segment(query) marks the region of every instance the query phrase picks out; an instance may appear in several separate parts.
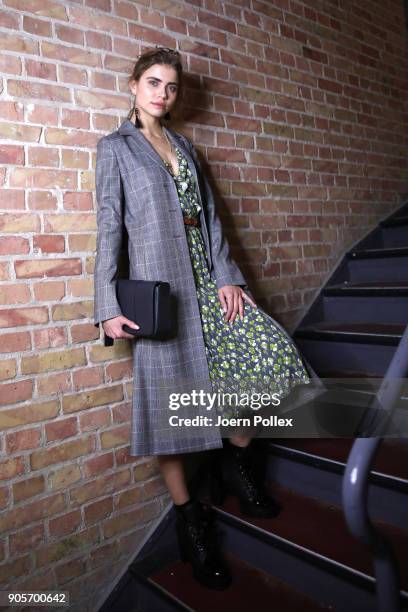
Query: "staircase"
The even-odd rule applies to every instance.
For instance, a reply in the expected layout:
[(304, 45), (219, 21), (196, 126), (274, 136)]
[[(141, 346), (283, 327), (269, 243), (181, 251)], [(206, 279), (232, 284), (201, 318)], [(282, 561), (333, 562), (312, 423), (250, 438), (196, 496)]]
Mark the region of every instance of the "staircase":
[[(408, 203), (377, 227), (345, 256), (294, 333), (295, 342), (319, 376), (324, 379), (328, 391), (318, 399), (322, 406), (344, 415), (346, 437), (306, 438), (262, 438), (253, 440), (259, 452), (267, 453), (266, 470), (267, 487), (284, 508), (276, 519), (249, 519), (241, 515), (236, 498), (228, 497), (216, 510), (218, 528), (234, 579), (228, 590), (218, 592), (201, 587), (192, 577), (190, 565), (179, 561), (175, 532), (175, 516), (172, 504), (158, 527), (147, 538), (141, 550), (99, 612), (132, 612), (188, 610), (199, 612), (244, 611), (256, 607), (257, 611), (297, 612), (322, 611), (372, 612), (376, 610), (375, 584), (371, 553), (349, 534), (341, 507), (341, 489), (343, 473), (353, 441), (348, 432), (354, 431), (383, 378), (408, 322)], [(369, 514), (375, 525), (391, 545), (399, 563), (402, 611), (408, 611), (408, 439), (396, 435), (399, 430), (408, 431), (408, 388), (398, 403), (393, 422), (395, 435), (385, 438), (378, 452), (370, 475)], [(201, 494), (205, 499), (206, 489), (201, 487)]]

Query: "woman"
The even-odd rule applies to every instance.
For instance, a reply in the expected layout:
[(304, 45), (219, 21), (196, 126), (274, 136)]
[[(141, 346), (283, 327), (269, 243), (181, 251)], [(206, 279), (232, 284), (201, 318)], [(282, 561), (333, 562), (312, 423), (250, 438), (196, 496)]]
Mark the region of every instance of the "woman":
[[(256, 305), (237, 265), (230, 255), (215, 208), (213, 195), (192, 144), (185, 136), (165, 127), (163, 123), (182, 95), (182, 67), (178, 52), (158, 47), (141, 55), (128, 82), (136, 103), (120, 128), (98, 141), (96, 177), (98, 236), (95, 269), (95, 324), (102, 322), (107, 337), (132, 339), (134, 363), (133, 378), (131, 456), (157, 455), (162, 474), (176, 507), (178, 537), (182, 558), (192, 563), (195, 578), (211, 588), (225, 589), (232, 578), (218, 548), (210, 508), (196, 499), (187, 486), (185, 474), (188, 453), (221, 448), (222, 460), (213, 465), (213, 492), (221, 485), (240, 498), (242, 512), (250, 516), (274, 517), (279, 510), (277, 503), (266, 495), (252, 473), (248, 447), (251, 437), (240, 429), (223, 442), (219, 426), (175, 427), (169, 424), (169, 393), (182, 389), (229, 390), (256, 380), (265, 391), (272, 389), (283, 399), (295, 385), (309, 384), (310, 379), (291, 339), (279, 325)], [(156, 341), (132, 336), (121, 329), (124, 323), (137, 329), (137, 323), (123, 316), (115, 295), (115, 278), (124, 225), (128, 234), (129, 278), (168, 281), (178, 301), (178, 333), (175, 339)], [(227, 418), (249, 412), (236, 406), (217, 406), (218, 414)], [(208, 405), (185, 410), (184, 415), (208, 417)]]

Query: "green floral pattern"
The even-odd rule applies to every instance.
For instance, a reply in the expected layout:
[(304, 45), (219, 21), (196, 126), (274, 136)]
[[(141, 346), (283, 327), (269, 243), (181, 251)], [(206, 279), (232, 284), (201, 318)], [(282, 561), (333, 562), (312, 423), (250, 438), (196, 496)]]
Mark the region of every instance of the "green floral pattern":
[[(211, 383), (214, 391), (229, 392), (240, 392), (277, 393), (282, 400), (297, 384), (307, 384), (311, 381), (295, 345), (280, 329), (273, 324), (273, 319), (260, 309), (254, 307), (244, 300), (244, 316), (242, 320), (237, 316), (232, 324), (224, 320), (224, 315), (218, 295), (217, 287), (209, 272), (204, 241), (199, 227), (185, 225), (196, 288)], [(183, 214), (197, 219), (201, 209), (194, 179), (184, 156), (177, 147), (176, 152), (179, 164), (179, 173), (175, 176), (170, 165), (167, 166), (175, 181)], [(227, 418), (244, 416), (253, 411), (247, 407), (216, 404), (218, 413)]]

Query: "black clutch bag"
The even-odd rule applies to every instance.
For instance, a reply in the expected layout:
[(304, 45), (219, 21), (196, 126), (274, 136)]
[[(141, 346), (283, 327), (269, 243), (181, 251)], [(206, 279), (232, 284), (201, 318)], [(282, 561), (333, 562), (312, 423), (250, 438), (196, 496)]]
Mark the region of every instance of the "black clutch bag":
[[(116, 295), (123, 315), (138, 325), (139, 329), (132, 328), (125, 324), (121, 327), (124, 331), (138, 337), (162, 340), (173, 337), (176, 332), (176, 311), (174, 299), (170, 292), (169, 282), (126, 279), (116, 279)], [(104, 346), (112, 346), (115, 340), (105, 334), (104, 339)]]

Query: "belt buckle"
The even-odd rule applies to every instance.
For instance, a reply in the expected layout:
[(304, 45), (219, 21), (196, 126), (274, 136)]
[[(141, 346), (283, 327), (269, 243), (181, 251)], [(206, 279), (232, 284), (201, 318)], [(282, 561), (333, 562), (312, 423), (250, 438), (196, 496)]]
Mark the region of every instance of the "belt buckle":
[(199, 220), (195, 218), (187, 216), (184, 216), (183, 218), (184, 222), (186, 225), (190, 225), (198, 227), (199, 225)]

